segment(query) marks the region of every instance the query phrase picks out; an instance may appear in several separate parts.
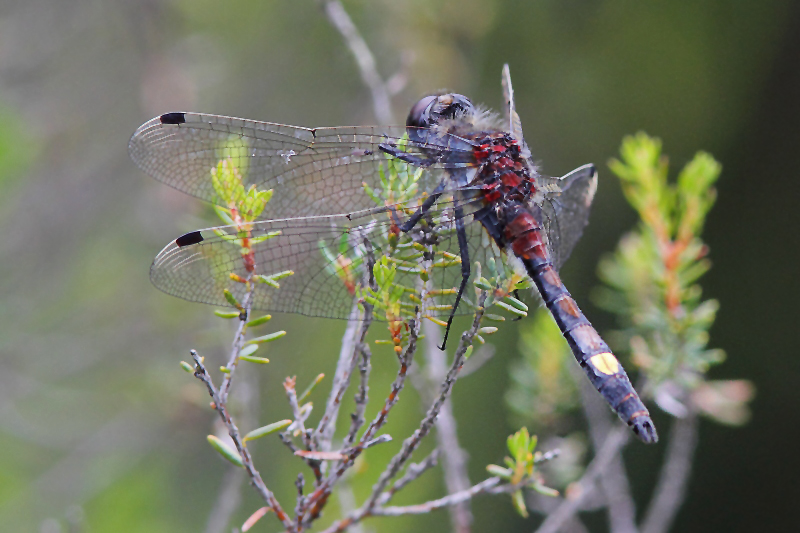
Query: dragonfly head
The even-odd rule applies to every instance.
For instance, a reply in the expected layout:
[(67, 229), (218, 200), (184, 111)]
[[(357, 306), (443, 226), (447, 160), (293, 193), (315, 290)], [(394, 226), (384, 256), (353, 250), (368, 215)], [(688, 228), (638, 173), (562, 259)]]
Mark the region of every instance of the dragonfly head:
[(462, 95), (453, 93), (427, 96), (418, 101), (412, 108), (408, 116), (406, 123), (407, 127), (428, 128), (436, 125), (443, 120), (450, 120), (470, 114), (474, 111), (474, 106), (468, 98)]

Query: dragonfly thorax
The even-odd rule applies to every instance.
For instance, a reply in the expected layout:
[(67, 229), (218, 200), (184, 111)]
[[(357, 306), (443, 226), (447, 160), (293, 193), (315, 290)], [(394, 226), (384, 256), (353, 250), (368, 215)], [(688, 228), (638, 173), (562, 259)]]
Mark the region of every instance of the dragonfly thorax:
[(485, 205), (494, 207), (499, 215), (505, 206), (529, 203), (536, 192), (536, 181), (525, 158), (521, 154), (520, 144), (510, 134), (503, 132), (496, 133), (482, 133), (474, 137), (476, 145), (474, 152), (475, 158), (481, 165), (472, 185), (475, 189), (479, 189)]

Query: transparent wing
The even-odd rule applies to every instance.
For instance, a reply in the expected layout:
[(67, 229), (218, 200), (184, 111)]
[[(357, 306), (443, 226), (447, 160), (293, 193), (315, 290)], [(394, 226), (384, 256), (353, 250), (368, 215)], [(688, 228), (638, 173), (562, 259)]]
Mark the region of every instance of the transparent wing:
[(544, 186), (550, 190), (541, 206), (544, 215), (544, 223), (548, 239), (548, 245), (556, 268), (560, 269), (568, 258), (575, 245), (580, 238), (587, 223), (592, 202), (597, 189), (598, 177), (596, 169), (593, 164), (587, 164), (576, 169), (560, 178), (541, 178)]
[(516, 110), (514, 98), (514, 93), (508, 64), (504, 64), (502, 71), (502, 78), (501, 80), (503, 89), (505, 104), (505, 121), (510, 133), (515, 137), (522, 147), (522, 154), (526, 159), (530, 159), (531, 155), (530, 151), (524, 139), (520, 118)]
[(522, 142), (523, 136), (521, 121), (515, 107), (513, 87), (511, 82), (510, 71), (508, 64), (504, 64), (502, 71), (502, 85), (505, 103), (505, 120), (510, 132), (518, 141)]
[[(437, 290), (434, 307), (426, 308), (426, 314), (433, 316), (448, 316), (455, 297), (455, 290), (461, 282), (461, 257), (455, 232), (452, 204), (444, 208), (435, 208), (409, 233), (400, 233), (398, 247), (393, 249), (388, 245), (390, 232), (397, 230), (392, 209), (375, 209), (356, 214), (260, 221), (254, 223), (247, 237), (251, 242), (253, 273), (266, 279), (267, 283), (255, 282), (252, 303), (255, 309), (336, 318), (348, 318), (354, 295), (354, 287), (363, 281), (370, 256), (366, 250), (371, 249), (375, 260), (387, 254), (398, 270), (393, 284), (408, 288), (403, 298), (403, 312), (409, 315), (418, 304), (410, 295), (420, 287), (419, 262), (423, 256), (420, 246), (435, 239), (431, 285)], [(187, 300), (229, 307), (223, 290), (228, 289), (240, 302), (245, 297), (246, 285), (235, 279), (247, 278), (247, 260), (243, 255), (243, 242), (235, 227), (227, 226), (191, 232), (172, 242), (157, 255), (151, 267), (151, 280), (162, 291)], [(499, 252), (477, 222), (468, 217), (467, 226), (472, 281), (477, 274), (476, 260), (485, 267), (491, 260), (504, 269)], [(465, 303), (459, 307), (458, 314), (473, 313), (469, 303), (474, 300), (474, 286), (470, 283), (467, 288)]]
[(408, 139), (408, 129), (403, 126), (389, 126), (306, 128), (213, 115), (189, 113), (167, 113), (145, 123), (134, 133), (129, 143), (130, 156), (141, 169), (163, 183), (206, 201), (218, 202), (209, 175), (222, 160), (229, 159), (241, 175), (245, 187), (255, 184), (261, 189), (275, 189), (274, 199), (261, 216), (261, 219), (348, 213), (375, 206), (362, 185), (380, 188), (381, 167), (390, 157), (380, 148), (399, 147), (411, 162), (424, 162), (424, 170), (408, 164), (408, 172), (421, 172), (420, 189), (430, 191), (441, 182), (443, 169), (466, 171), (474, 166), (473, 147), (469, 141), (449, 134), (435, 134), (432, 130), (422, 129), (411, 132), (413, 140)]

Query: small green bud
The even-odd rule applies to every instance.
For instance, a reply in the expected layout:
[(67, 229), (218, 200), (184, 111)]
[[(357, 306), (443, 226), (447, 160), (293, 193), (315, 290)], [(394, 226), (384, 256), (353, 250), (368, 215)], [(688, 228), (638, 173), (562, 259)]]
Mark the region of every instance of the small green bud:
[(512, 313), (522, 316), (527, 316), (527, 312), (520, 310), (513, 306), (501, 301), (498, 301), (493, 303), (493, 304), (506, 310)]
[(224, 289), (223, 292), (225, 299), (234, 307), (240, 310), (242, 310), (242, 306), (238, 301), (234, 295), (227, 289)]
[(309, 396), (316, 386), (324, 379), (325, 375), (324, 373), (320, 373), (310, 385), (306, 389), (303, 393), (298, 396), (298, 402), (302, 401)]
[(216, 310), (215, 309), (214, 313), (216, 316), (221, 318), (228, 319), (238, 318), (240, 316), (240, 312)]
[(272, 318), (271, 315), (264, 315), (264, 316), (250, 320), (246, 324), (247, 327), (256, 327), (264, 324), (268, 322)]
[(270, 334), (259, 337), (254, 338), (249, 340), (246, 344), (260, 344), (273, 341), (278, 339), (286, 335), (286, 331), (281, 330)]
[[(248, 355), (243, 355), (245, 356), (240, 355), (239, 359), (248, 362), (258, 364), (266, 364), (270, 362), (270, 360), (266, 358), (257, 357)], [(250, 346), (255, 346), (254, 344)]]
[(207, 440), (216, 451), (224, 458), (236, 466), (243, 467), (243, 462), (241, 457), (238, 452), (230, 447), (220, 439), (213, 435), (208, 435)]
[(292, 420), (285, 419), (259, 428), (251, 431), (244, 436), (244, 441), (248, 441), (257, 439), (278, 431), (287, 427), (292, 423)]
[(512, 471), (508, 469), (502, 467), (498, 465), (491, 464), (487, 465), (486, 469), (489, 474), (499, 477), (503, 479), (509, 479), (512, 475)]
[(240, 350), (239, 355), (240, 358), (250, 356), (258, 350), (259, 346), (257, 345), (246, 345)]

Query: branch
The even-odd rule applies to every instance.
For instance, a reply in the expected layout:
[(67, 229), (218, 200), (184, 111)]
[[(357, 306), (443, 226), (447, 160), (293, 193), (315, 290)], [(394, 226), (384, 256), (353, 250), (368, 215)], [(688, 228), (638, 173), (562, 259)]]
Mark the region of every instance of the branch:
[[(205, 533), (214, 533), (221, 531), (230, 523), (242, 500), (241, 492), (246, 472), (242, 468), (228, 467), (220, 487), (218, 495), (206, 522)], [(253, 427), (257, 418), (259, 388), (257, 384), (258, 373), (243, 373), (238, 379), (236, 388), (232, 393), (239, 407), (238, 421), (245, 426)], [(253, 380), (257, 380), (254, 386)]]
[[(342, 397), (349, 385), (351, 376), (356, 364), (358, 354), (367, 359), (364, 364), (367, 369), (361, 368), (361, 375), (360, 396), (364, 399), (360, 409), (363, 417), (363, 411), (366, 407), (367, 385), (365, 381), (369, 376), (369, 349), (365, 339), (373, 318), (373, 306), (365, 302), (359, 307), (360, 300), (359, 296), (354, 296), (348, 324), (343, 339), (331, 393), (327, 401), (326, 410), (315, 431), (313, 440), (316, 444), (318, 450), (329, 451), (331, 445)], [(375, 283), (372, 272), (375, 262), (374, 251), (368, 239), (364, 238), (367, 260), (367, 267), (364, 274), (363, 285), (372, 287)], [(360, 323), (361, 327), (357, 342), (355, 342), (355, 327)], [(359, 407), (357, 398), (357, 416)], [(363, 316), (360, 310), (363, 306)], [(354, 320), (360, 316), (360, 321)]]
[(362, 342), (360, 343), (361, 361), (359, 366), (360, 378), (359, 388), (355, 398), (355, 411), (351, 416), (351, 426), (347, 436), (345, 437), (343, 447), (350, 447), (355, 441), (358, 432), (365, 422), (364, 415), (368, 400), (368, 385), (371, 368), (371, 352), (367, 344)]
[[(436, 436), (438, 448), (442, 451), (445, 482), (449, 495), (469, 489), (471, 484), (467, 472), (467, 454), (460, 445), (458, 440), (456, 419), (453, 414), (451, 402), (447, 402), (443, 405), (436, 422)], [(441, 336), (437, 325), (431, 324), (425, 324), (425, 354), (428, 362), (427, 367), (430, 387), (426, 387), (429, 391), (420, 391), (424, 396), (430, 396), (434, 383), (440, 382), (446, 374), (446, 353), (438, 348), (441, 341)], [(449, 508), (450, 516), (454, 532), (459, 533), (469, 533), (473, 518), (470, 508), (468, 499)]]
[(401, 449), (392, 459), (387, 467), (373, 487), (370, 497), (360, 508), (326, 529), (324, 533), (333, 533), (342, 531), (351, 525), (372, 514), (373, 510), (391, 497), (392, 491), (384, 492), (390, 480), (394, 478), (409, 459), (421, 441), (430, 431), (440, 412), (442, 406), (451, 393), (453, 385), (464, 362), (464, 355), (469, 347), (479, 327), (484, 311), (483, 306), (488, 295), (482, 291), (478, 301), (478, 306), (472, 326), (462, 334), (460, 343), (450, 369), (441, 385), (441, 392), (421, 422), (419, 427), (410, 437), (405, 440)]
[(580, 480), (573, 484), (576, 496), (572, 498), (563, 500), (556, 510), (547, 517), (536, 533), (557, 533), (565, 522), (572, 518), (579, 508), (583, 500), (590, 492), (595, 482), (626, 444), (629, 438), (629, 430), (625, 427), (618, 427), (611, 432), (602, 447), (597, 453)]
[(366, 510), (371, 510), (388, 483), (399, 471), (410, 458), (412, 453), (418, 446), (420, 442), (429, 432), (436, 420), (443, 405), (449, 396), (463, 364), (466, 351), (471, 346), (473, 338), (477, 331), (484, 313), (483, 307), (488, 293), (482, 291), (478, 303), (478, 307), (471, 328), (462, 334), (461, 341), (454, 357), (453, 362), (442, 384), (440, 394), (431, 407), (415, 433), (405, 441), (401, 450), (395, 456), (374, 487), (372, 494), (365, 505)]
[(243, 346), (246, 330), (246, 324), (251, 311), (253, 286), (253, 282), (249, 281), (248, 275), (248, 284), (249, 290), (246, 292), (242, 302), (242, 310), (239, 318), (239, 322), (232, 346), (228, 362), (226, 366), (228, 371), (225, 375), (222, 383), (219, 389), (219, 395), (222, 403), (226, 405), (234, 373), (237, 367), (239, 354)]
[(668, 531), (685, 497), (688, 479), (691, 472), (692, 461), (698, 438), (698, 416), (692, 407), (685, 418), (675, 420), (671, 432), (666, 456), (652, 500), (646, 513), (642, 528), (642, 533), (664, 533)]
[(415, 514), (425, 514), (444, 507), (448, 507), (457, 506), (469, 501), (475, 496), (481, 494), (494, 494), (509, 493), (520, 488), (514, 485), (500, 485), (502, 481), (499, 477), (492, 477), (465, 490), (457, 492), (436, 500), (432, 500), (421, 504), (405, 506), (377, 507), (370, 513), (374, 516), (395, 516)]
[(398, 479), (385, 493), (381, 503), (385, 504), (398, 492), (411, 482), (421, 476), (424, 472), (438, 464), (439, 449), (435, 449), (432, 453), (427, 456), (422, 462), (410, 464), (405, 474)]
[(398, 400), (399, 394), (404, 387), (409, 367), (416, 351), (419, 332), (420, 310), (418, 309), (416, 318), (412, 320), (409, 330), (409, 341), (404, 352), (400, 356), (400, 368), (383, 407), (365, 431), (358, 443), (349, 453), (347, 459), (338, 462), (332, 471), (321, 485), (307, 499), (308, 504), (303, 523), (308, 524), (318, 518), (335, 484), (353, 464), (377, 431), (383, 426), (389, 413)]
[(344, 8), (338, 0), (323, 1), (326, 15), (334, 27), (338, 30), (356, 61), (363, 82), (370, 89), (375, 117), (382, 124), (389, 124), (393, 122), (389, 90), (377, 71), (375, 59), (367, 44), (361, 36)]
[[(328, 398), (325, 411), (315, 431), (315, 439), (317, 448), (322, 451), (326, 451), (330, 449), (342, 398), (350, 383), (351, 375), (355, 368), (360, 350), (372, 321), (372, 312), (365, 312), (363, 317), (359, 319), (358, 301), (354, 298), (352, 310), (343, 339), (339, 358), (334, 376), (331, 393)], [(356, 329), (360, 324), (360, 328), (356, 341)]]
[[(289, 532), (296, 531), (295, 525), (284, 511), (272, 492), (268, 489), (253, 463), (251, 455), (241, 439), (238, 428), (230, 416), (220, 392), (216, 389), (198, 354), (194, 349), (190, 351), (195, 363), (195, 371), (194, 375), (206, 385), (215, 407), (223, 422), (242, 459), (243, 464), (249, 476), (254, 487)], [(227, 383), (231, 382), (226, 375)]]

